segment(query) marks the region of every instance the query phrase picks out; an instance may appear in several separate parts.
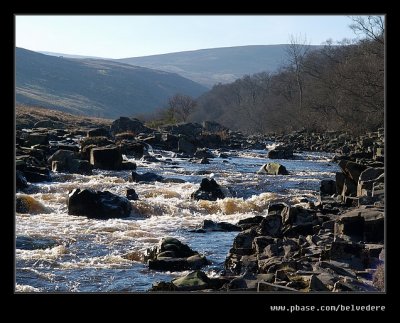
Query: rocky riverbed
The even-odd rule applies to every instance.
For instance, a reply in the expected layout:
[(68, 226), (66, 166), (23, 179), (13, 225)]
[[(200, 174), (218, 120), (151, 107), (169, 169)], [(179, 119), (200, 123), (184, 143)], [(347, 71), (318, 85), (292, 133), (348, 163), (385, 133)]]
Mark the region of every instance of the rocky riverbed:
[(382, 130), (357, 137), (339, 133), (322, 134), (299, 132), (285, 135), (247, 136), (227, 129), (216, 123), (186, 124), (164, 127), (156, 130), (148, 128), (137, 119), (121, 118), (106, 127), (56, 127), (49, 123), (16, 130), (16, 291), (154, 291), (249, 291), (253, 292), (284, 291), (295, 292), (318, 291), (380, 291), (383, 286), (382, 278), (374, 280), (384, 263), (384, 237), (384, 134)]

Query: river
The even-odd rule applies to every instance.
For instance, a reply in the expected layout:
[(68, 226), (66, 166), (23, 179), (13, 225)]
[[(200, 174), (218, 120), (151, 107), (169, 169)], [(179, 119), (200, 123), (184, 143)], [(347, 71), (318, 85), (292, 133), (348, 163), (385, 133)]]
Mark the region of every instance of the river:
[[(30, 237), (34, 239), (48, 238), (56, 240), (57, 245), (50, 248), (33, 250), (15, 249), (16, 292), (143, 292), (149, 289), (155, 281), (169, 280), (186, 272), (159, 272), (148, 269), (139, 259), (146, 249), (158, 243), (161, 238), (168, 236), (177, 238), (208, 258), (212, 264), (203, 269), (209, 276), (218, 276), (223, 269), (223, 263), (237, 232), (192, 233), (188, 230), (200, 227), (204, 219), (234, 223), (241, 219), (256, 215), (265, 215), (270, 201), (283, 200), (295, 203), (304, 198), (316, 202), (321, 179), (333, 179), (339, 167), (330, 161), (333, 155), (326, 153), (306, 152), (295, 154), (295, 160), (273, 160), (284, 165), (291, 174), (273, 176), (255, 174), (262, 165), (272, 161), (267, 158), (268, 150), (238, 150), (226, 152), (227, 158), (210, 158), (210, 164), (199, 164), (190, 162), (186, 159), (176, 158), (172, 152), (153, 150), (152, 154), (158, 158), (159, 162), (148, 162), (128, 159), (137, 163), (137, 173), (154, 172), (165, 177), (185, 179), (186, 183), (132, 183), (127, 181), (130, 171), (113, 171), (95, 170), (91, 176), (62, 173), (52, 173), (53, 181), (34, 184), (26, 192), (47, 207), (50, 212), (42, 214), (15, 214), (15, 236)], [(133, 211), (130, 217), (121, 219), (97, 220), (79, 216), (68, 215), (66, 202), (68, 191), (78, 187), (105, 190), (124, 196), (127, 188), (134, 188), (139, 196), (140, 201), (132, 201)], [(194, 201), (190, 199), (191, 192), (197, 190), (203, 177), (213, 177), (225, 190), (229, 197), (215, 202), (207, 201)], [(130, 254), (129, 260), (123, 255)]]

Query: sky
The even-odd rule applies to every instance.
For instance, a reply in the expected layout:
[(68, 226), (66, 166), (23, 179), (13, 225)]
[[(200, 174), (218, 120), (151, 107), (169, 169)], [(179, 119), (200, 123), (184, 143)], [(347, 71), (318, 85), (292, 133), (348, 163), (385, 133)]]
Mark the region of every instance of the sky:
[(126, 58), (208, 48), (253, 45), (288, 44), (291, 35), (300, 38), (306, 38), (308, 44), (319, 45), (329, 39), (337, 41), (347, 38), (352, 39), (357, 37), (349, 27), (351, 20), (348, 16), (299, 16), (243, 15), (239, 16), (227, 15), (216, 15), (210, 16), (194, 15), (190, 16), (186, 15), (176, 16), (170, 15), (148, 16), (142, 15), (120, 16), (65, 16), (15, 15), (16, 29), (16, 46), (35, 51), (46, 51), (67, 54), (83, 55), (110, 58)]

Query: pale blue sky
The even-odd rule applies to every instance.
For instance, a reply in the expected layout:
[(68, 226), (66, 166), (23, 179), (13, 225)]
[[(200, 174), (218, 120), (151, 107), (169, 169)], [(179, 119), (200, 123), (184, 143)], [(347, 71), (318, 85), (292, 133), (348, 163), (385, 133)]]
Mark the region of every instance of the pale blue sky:
[(269, 15), (245, 16), (221, 15), (207, 16), (196, 15), (190, 16), (142, 16), (31, 16), (16, 15), (16, 46), (36, 51), (45, 51), (112, 58), (120, 58), (141, 56), (207, 48), (249, 45), (257, 45), (280, 44), (288, 43), (290, 35), (306, 35), (308, 41), (312, 44), (320, 44), (330, 38), (336, 41), (345, 38), (357, 38), (349, 27), (351, 20), (346, 16), (273, 16)]

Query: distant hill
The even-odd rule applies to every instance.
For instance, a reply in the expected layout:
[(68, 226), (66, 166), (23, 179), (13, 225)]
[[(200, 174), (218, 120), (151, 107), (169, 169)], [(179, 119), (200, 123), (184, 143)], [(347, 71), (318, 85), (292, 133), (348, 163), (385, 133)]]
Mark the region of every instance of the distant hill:
[(38, 51), (38, 53), (39, 53), (47, 55), (61, 57), (66, 58), (85, 59), (90, 58), (95, 59), (112, 60), (111, 58), (100, 57), (96, 56), (77, 55), (61, 53), (44, 51)]
[[(206, 49), (140, 57), (126, 58), (117, 60), (125, 63), (177, 73), (185, 77), (208, 87), (212, 87), (216, 83), (230, 83), (247, 74), (251, 74), (264, 71), (275, 72), (286, 61), (286, 50), (289, 45), (254, 45), (250, 46), (244, 46)], [(318, 48), (321, 46), (313, 46), (312, 47)]]
[(19, 103), (49, 108), (80, 115), (109, 118), (116, 118), (120, 116), (129, 116), (140, 113), (150, 112), (164, 105), (173, 94), (180, 93), (196, 97), (208, 90), (203, 86), (176, 74), (125, 64), (121, 62), (93, 59), (71, 59), (46, 55), (16, 47), (16, 102)]

